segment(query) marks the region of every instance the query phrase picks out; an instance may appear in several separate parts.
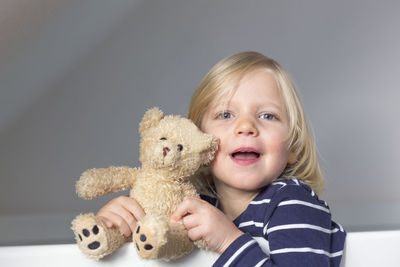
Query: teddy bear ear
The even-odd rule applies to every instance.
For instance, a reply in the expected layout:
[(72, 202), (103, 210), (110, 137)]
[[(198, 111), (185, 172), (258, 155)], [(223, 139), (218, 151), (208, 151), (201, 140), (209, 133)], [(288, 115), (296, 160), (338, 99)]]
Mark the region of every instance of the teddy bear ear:
[(206, 165), (210, 163), (214, 158), (216, 151), (217, 153), (219, 142), (218, 138), (214, 137), (213, 135), (207, 134), (206, 133), (207, 137), (205, 141), (205, 149), (202, 153), (203, 160), (203, 165)]
[(153, 107), (155, 108), (150, 109), (145, 113), (143, 118), (139, 126), (139, 132), (142, 133), (150, 128), (157, 126), (163, 117), (163, 112), (157, 107)]

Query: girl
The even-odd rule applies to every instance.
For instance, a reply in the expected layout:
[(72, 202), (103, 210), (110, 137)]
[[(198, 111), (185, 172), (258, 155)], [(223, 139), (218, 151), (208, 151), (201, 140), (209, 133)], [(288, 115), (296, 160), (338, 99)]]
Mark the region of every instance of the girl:
[[(287, 74), (277, 62), (255, 52), (244, 52), (229, 57), (217, 63), (205, 77), (193, 95), (189, 108), (189, 117), (204, 131), (214, 135), (220, 139), (219, 149), (210, 167), (212, 174), (210, 186), (217, 200), (213, 205), (203, 200), (195, 198), (186, 198), (170, 219), (176, 221), (182, 220), (192, 240), (204, 239), (211, 250), (221, 254), (213, 266), (339, 266), (343, 252), (345, 233), (342, 227), (332, 221), (329, 208), (325, 202), (318, 199), (317, 194), (323, 186), (323, 178), (320, 170), (315, 147), (301, 104), (291, 81)], [(115, 225), (126, 235), (130, 235), (137, 221), (145, 214), (135, 200), (125, 197), (120, 197), (111, 201), (99, 211), (98, 215), (102, 217), (108, 227)]]

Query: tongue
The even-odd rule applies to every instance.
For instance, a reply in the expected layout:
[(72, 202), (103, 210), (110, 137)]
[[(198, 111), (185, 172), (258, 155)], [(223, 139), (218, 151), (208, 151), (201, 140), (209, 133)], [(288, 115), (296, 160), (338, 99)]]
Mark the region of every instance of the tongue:
[(241, 160), (253, 159), (258, 158), (258, 154), (254, 152), (236, 152), (238, 153), (234, 153), (233, 156), (235, 158)]

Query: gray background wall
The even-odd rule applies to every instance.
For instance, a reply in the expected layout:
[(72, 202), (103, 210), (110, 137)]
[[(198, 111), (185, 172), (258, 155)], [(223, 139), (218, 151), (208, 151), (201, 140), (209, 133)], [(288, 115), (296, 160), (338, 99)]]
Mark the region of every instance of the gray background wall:
[(290, 72), (298, 88), (315, 135), (326, 179), (326, 192), (321, 196), (329, 202), (335, 219), (350, 231), (400, 229), (400, 182), (399, 178), (400, 140), (399, 100), (400, 68), (399, 1), (346, 0), (334, 1), (305, 0), (301, 1), (178, 0), (114, 1), (80, 1), (21, 0), (0, 2), (0, 245), (72, 242), (73, 236), (68, 224), (79, 212), (96, 211), (114, 195), (88, 201), (79, 199), (74, 192), (74, 184), (81, 172), (88, 168), (115, 165), (138, 166), (138, 124), (145, 110), (158, 105), (167, 113), (185, 114), (192, 92), (212, 65), (224, 57), (243, 50), (256, 50), (276, 59)]

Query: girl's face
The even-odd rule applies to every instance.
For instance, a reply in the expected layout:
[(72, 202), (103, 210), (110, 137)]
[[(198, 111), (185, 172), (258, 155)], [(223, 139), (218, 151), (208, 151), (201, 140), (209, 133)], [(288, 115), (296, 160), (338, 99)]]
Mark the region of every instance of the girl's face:
[(257, 69), (246, 74), (239, 83), (236, 90), (232, 96), (226, 103), (216, 104), (207, 111), (202, 121), (202, 130), (215, 136), (220, 139), (219, 149), (211, 166), (213, 173), (216, 178), (215, 182), (217, 189), (225, 186), (251, 192), (257, 192), (263, 187), (269, 184), (282, 173), (287, 164), (295, 160), (293, 155), (288, 150), (287, 138), (289, 130), (287, 114), (284, 107), (284, 103), (273, 75), (264, 69)]

